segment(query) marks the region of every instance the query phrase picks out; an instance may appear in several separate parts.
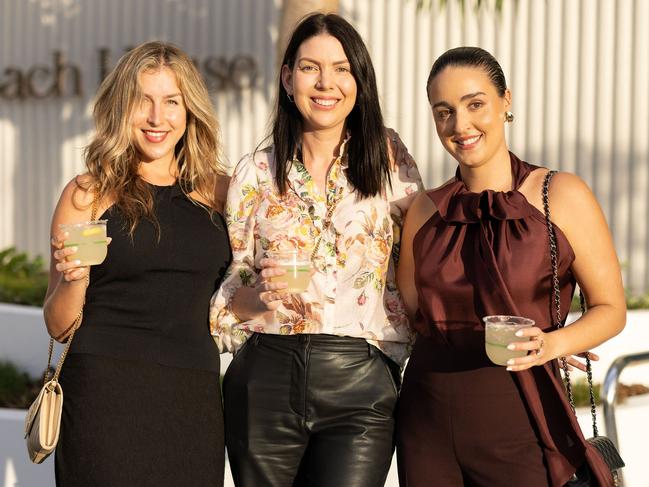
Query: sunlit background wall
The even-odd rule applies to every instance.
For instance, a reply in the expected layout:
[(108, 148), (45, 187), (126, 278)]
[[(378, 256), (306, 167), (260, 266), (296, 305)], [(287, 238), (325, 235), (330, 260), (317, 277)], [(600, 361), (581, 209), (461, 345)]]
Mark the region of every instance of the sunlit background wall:
[[(501, 62), (513, 93), (514, 122), (508, 130), (511, 148), (527, 161), (578, 173), (594, 190), (606, 214), (624, 270), (626, 286), (631, 295), (649, 292), (649, 0), (503, 0), (502, 11), (496, 11), (495, 0), (481, 2), (487, 6), (475, 10), (475, 1), (341, 0), (340, 12), (357, 27), (365, 39), (374, 60), (386, 121), (399, 132), (420, 166), (427, 187), (439, 184), (453, 174), (455, 163), (446, 156), (437, 139), (426, 99), (425, 84), (432, 61), (446, 49), (460, 45), (478, 45), (490, 50)], [(50, 216), (63, 185), (83, 168), (83, 148), (92, 134), (91, 103), (103, 69), (110, 69), (124, 49), (150, 39), (164, 39), (177, 44), (195, 58), (210, 87), (222, 126), (226, 154), (232, 164), (264, 139), (275, 90), (275, 49), (281, 0), (0, 0), (0, 248), (16, 245), (20, 250), (47, 255)]]

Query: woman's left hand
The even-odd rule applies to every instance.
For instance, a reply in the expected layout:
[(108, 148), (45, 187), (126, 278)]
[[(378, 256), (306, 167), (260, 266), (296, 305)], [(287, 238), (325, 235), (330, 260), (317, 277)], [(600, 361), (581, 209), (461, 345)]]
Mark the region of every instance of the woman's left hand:
[[(529, 352), (526, 356), (508, 360), (507, 370), (512, 371), (521, 371), (536, 366), (542, 365), (550, 361), (560, 358), (556, 346), (553, 334), (543, 332), (539, 327), (530, 327), (522, 329), (517, 332), (517, 336), (530, 338), (529, 340), (517, 342), (512, 342), (507, 348), (511, 350), (524, 350)], [(586, 372), (586, 365), (574, 356), (566, 357), (569, 370), (576, 368)], [(596, 361), (600, 359), (597, 355), (589, 351), (589, 360)], [(585, 358), (585, 352), (577, 356)]]

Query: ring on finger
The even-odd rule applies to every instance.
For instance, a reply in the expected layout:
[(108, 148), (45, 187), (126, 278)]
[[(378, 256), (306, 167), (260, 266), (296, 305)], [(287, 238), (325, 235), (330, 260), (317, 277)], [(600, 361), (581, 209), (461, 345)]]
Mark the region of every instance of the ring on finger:
[(542, 352), (544, 345), (544, 340), (543, 338), (539, 338), (539, 347), (536, 352), (536, 354), (540, 354)]

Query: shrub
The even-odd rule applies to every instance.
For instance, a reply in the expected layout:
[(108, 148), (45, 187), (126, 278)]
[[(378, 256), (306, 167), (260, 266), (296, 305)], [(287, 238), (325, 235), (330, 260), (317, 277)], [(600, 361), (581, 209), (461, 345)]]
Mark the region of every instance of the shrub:
[[(638, 296), (633, 296), (627, 295), (626, 300), (627, 310), (645, 309), (649, 309), (649, 294)], [(579, 297), (577, 292), (573, 297), (571, 304), (570, 311), (573, 312), (581, 312)]]
[(627, 297), (627, 307), (629, 310), (638, 309), (649, 309), (649, 294), (643, 296), (633, 297)]
[(34, 381), (25, 373), (20, 371), (12, 364), (8, 362), (0, 361), (0, 407), (25, 409), (29, 407), (38, 394), (42, 385), (41, 381)]
[[(585, 379), (571, 380), (573, 399), (574, 399), (575, 407), (583, 407), (590, 406), (590, 396), (589, 385)], [(600, 405), (601, 403), (600, 395), (601, 385), (598, 383), (593, 383), (593, 391), (596, 405)]]
[(42, 307), (47, 288), (48, 276), (43, 259), (39, 256), (30, 260), (26, 253), (18, 253), (14, 247), (0, 251), (0, 302), (38, 306)]
[[(572, 390), (575, 407), (590, 407), (590, 396), (589, 387), (586, 379), (581, 379), (576, 381), (572, 380)], [(616, 403), (623, 403), (628, 397), (645, 394), (649, 393), (649, 387), (641, 384), (634, 384), (628, 385), (619, 382), (617, 386), (616, 399)], [(601, 405), (601, 400), (600, 394), (601, 392), (601, 385), (598, 383), (593, 383), (593, 391), (596, 405)]]

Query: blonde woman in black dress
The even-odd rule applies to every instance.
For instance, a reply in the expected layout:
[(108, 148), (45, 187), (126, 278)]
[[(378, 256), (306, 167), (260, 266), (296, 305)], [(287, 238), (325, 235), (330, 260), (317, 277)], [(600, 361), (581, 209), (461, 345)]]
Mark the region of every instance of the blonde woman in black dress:
[[(101, 84), (94, 109), (96, 133), (86, 152), (87, 172), (74, 178), (65, 188), (53, 216), (50, 282), (44, 310), (48, 333), (63, 342), (85, 300), (83, 321), (74, 338), (60, 378), (65, 395), (61, 437), (56, 453), (56, 481), (58, 487), (170, 486), (222, 486), (224, 463), (223, 423), (219, 381), (219, 356), (208, 329), (209, 298), (218, 287), (231, 255), (224, 222), (219, 212), (224, 185), (218, 126), (205, 85), (189, 57), (173, 45), (150, 41), (128, 52)], [(63, 247), (68, 235), (59, 231), (59, 224), (90, 220), (92, 201), (97, 201), (100, 218), (108, 220), (107, 231), (112, 239), (105, 262), (91, 268), (82, 266), (75, 258), (75, 248)]]

